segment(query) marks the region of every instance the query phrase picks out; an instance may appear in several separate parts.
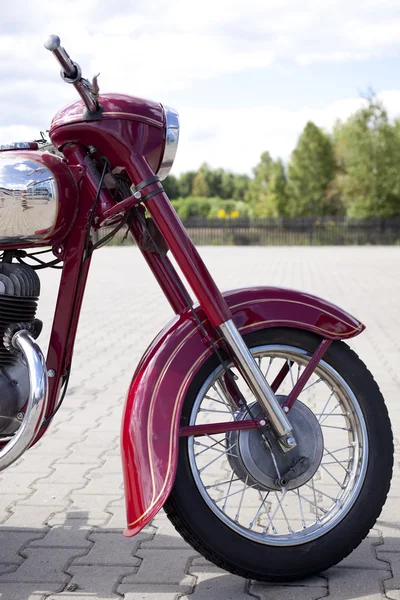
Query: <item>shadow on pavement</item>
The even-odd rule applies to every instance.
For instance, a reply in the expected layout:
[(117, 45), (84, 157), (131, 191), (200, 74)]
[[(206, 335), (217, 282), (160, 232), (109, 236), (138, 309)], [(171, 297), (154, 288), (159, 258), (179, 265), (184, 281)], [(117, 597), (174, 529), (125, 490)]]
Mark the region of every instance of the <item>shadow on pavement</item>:
[[(355, 563), (336, 568), (312, 578), (281, 585), (255, 583), (227, 573), (210, 564), (187, 545), (180, 537), (165, 535), (159, 532), (154, 536), (155, 529), (151, 527), (137, 537), (124, 538), (121, 529), (89, 526), (87, 512), (69, 512), (65, 520), (56, 525), (40, 529), (0, 526), (0, 600), (36, 600), (62, 598), (70, 598), (76, 600), (106, 600), (123, 596), (128, 600), (174, 600), (178, 598), (191, 598), (195, 587), (193, 600), (247, 600), (252, 597), (264, 600), (283, 598), (295, 598), (299, 600), (311, 600), (329, 595), (340, 600), (351, 600), (365, 597), (364, 583), (365, 573), (375, 577), (378, 583), (390, 578), (389, 564), (383, 560), (373, 567), (359, 559)], [(391, 547), (390, 552), (400, 552), (400, 539), (384, 538)], [(331, 577), (340, 594), (333, 593), (328, 587)], [(382, 552), (386, 549), (379, 545)]]

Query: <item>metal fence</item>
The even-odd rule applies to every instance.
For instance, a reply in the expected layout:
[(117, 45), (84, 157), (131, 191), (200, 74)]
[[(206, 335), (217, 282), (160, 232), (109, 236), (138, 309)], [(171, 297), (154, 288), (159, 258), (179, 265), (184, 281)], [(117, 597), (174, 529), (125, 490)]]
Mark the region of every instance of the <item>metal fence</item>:
[[(391, 245), (400, 244), (400, 217), (390, 218), (371, 218), (365, 219), (324, 217), (322, 218), (270, 218), (248, 219), (214, 219), (192, 218), (184, 220), (184, 224), (195, 245)], [(130, 235), (123, 241), (125, 232), (121, 230), (115, 237), (112, 243), (117, 245), (123, 243), (133, 243)], [(108, 231), (102, 230), (98, 233), (101, 239)]]

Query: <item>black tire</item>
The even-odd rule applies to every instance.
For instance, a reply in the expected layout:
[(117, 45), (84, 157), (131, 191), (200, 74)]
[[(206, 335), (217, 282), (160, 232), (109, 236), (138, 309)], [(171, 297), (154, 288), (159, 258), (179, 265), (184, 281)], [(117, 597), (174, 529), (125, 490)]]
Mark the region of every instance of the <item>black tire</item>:
[[(393, 443), (391, 427), (385, 403), (378, 386), (362, 361), (344, 342), (333, 342), (323, 360), (333, 367), (347, 383), (357, 398), (365, 420), (369, 445), (368, 463), (363, 485), (354, 505), (335, 527), (317, 539), (301, 544), (283, 547), (261, 544), (239, 534), (217, 517), (207, 505), (198, 489), (190, 466), (188, 452), (188, 438), (181, 438), (176, 478), (173, 489), (164, 507), (167, 515), (177, 530), (190, 545), (207, 559), (222, 568), (242, 577), (261, 581), (282, 582), (304, 578), (325, 570), (341, 561), (361, 543), (375, 523), (383, 507), (389, 490), (393, 463)], [(321, 341), (318, 337), (305, 331), (282, 328), (262, 330), (244, 337), (249, 348), (266, 344), (285, 344), (313, 352)], [(218, 360), (212, 356), (198, 373), (185, 399), (181, 421), (182, 425), (187, 425), (195, 399), (203, 383), (218, 365)]]

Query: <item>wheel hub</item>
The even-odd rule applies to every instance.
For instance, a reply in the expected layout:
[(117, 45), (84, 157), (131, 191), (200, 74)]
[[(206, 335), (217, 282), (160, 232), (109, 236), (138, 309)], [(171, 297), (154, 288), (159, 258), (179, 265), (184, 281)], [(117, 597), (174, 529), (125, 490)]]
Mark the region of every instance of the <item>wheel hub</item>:
[[(263, 437), (260, 429), (227, 432), (226, 437), (227, 446), (230, 450), (227, 456), (231, 467), (238, 478), (257, 489), (265, 491), (272, 490), (280, 490), (284, 487), (289, 490), (297, 488), (303, 485), (312, 478), (321, 463), (324, 445), (322, 430), (317, 419), (309, 408), (297, 399), (289, 414), (289, 418), (297, 444), (295, 448), (287, 453), (283, 453), (269, 425), (262, 430), (267, 441)], [(251, 416), (246, 408), (242, 409), (236, 416), (236, 420), (258, 419), (263, 417), (262, 409), (255, 402), (249, 405)], [(278, 400), (282, 406), (287, 396), (277, 396)]]

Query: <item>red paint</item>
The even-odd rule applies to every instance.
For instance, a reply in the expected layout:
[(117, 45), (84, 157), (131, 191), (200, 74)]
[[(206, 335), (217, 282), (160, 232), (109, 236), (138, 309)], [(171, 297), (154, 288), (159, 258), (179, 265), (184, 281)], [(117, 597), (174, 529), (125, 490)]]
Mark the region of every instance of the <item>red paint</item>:
[[(196, 373), (211, 354), (211, 350), (205, 347), (198, 327), (190, 313), (186, 312), (174, 318), (160, 333), (147, 350), (134, 376), (127, 398), (124, 411), (121, 439), (127, 509), (128, 529), (125, 535), (132, 535), (138, 532), (161, 508), (173, 485), (178, 449), (180, 414), (184, 398)], [(329, 339), (350, 338), (360, 333), (365, 328), (359, 321), (334, 305), (314, 296), (290, 290), (276, 288), (260, 287), (227, 292), (223, 295), (232, 312), (234, 321), (243, 334), (270, 327), (295, 327), (307, 330)], [(198, 307), (197, 312), (202, 321), (205, 316), (204, 311)]]
[(265, 426), (265, 421), (261, 423), (260, 420), (254, 419), (250, 419), (248, 420), (235, 421), (219, 423), (205, 424), (181, 427), (179, 433), (180, 437), (197, 436), (211, 435), (230, 431), (249, 430), (259, 428)]
[(142, 224), (139, 220), (135, 219), (129, 225), (130, 231), (143, 255), (143, 256), (160, 286), (163, 292), (175, 313), (177, 314), (188, 308), (188, 305), (192, 305), (193, 303), (189, 293), (184, 294), (185, 288), (180, 278), (173, 265), (167, 255), (163, 259), (157, 254), (142, 250), (140, 244), (144, 229)]
[(290, 410), (312, 375), (320, 360), (321, 360), (331, 344), (333, 340), (329, 339), (323, 339), (307, 365), (304, 370), (302, 374), (296, 383), (286, 399), (283, 406), (288, 408)]
[(60, 148), (69, 143), (78, 143), (88, 146), (94, 146), (98, 149), (93, 158), (107, 157), (113, 168), (122, 167), (131, 170), (136, 162), (145, 159), (152, 173), (156, 172), (160, 165), (165, 144), (165, 116), (161, 104), (118, 94), (100, 95), (99, 100), (104, 109), (101, 120), (95, 121), (82, 121), (83, 104), (80, 100), (66, 107), (54, 117), (50, 130), (50, 136), (54, 145)]
[(39, 235), (43, 234), (43, 238), (36, 240), (23, 243), (0, 244), (0, 250), (7, 249), (36, 247), (41, 246), (51, 246), (61, 243), (66, 237), (73, 227), (77, 215), (78, 207), (78, 188), (72, 172), (67, 165), (61, 158), (46, 152), (41, 152), (33, 150), (12, 150), (7, 151), (9, 158), (17, 158), (22, 160), (31, 160), (43, 165), (51, 171), (57, 181), (58, 194), (57, 211), (55, 226), (50, 229), (36, 232)]
[(286, 361), (285, 363), (271, 385), (271, 389), (272, 389), (275, 394), (289, 372), (290, 368), (293, 363), (293, 361)]
[[(81, 177), (80, 171), (72, 169), (79, 180), (79, 195), (78, 212), (73, 229), (63, 245), (62, 257), (64, 261), (50, 339), (46, 363), (48, 369), (53, 369), (56, 373), (55, 377), (49, 379), (49, 398), (46, 417), (50, 415), (56, 405), (62, 378), (66, 369), (71, 363), (79, 316), (90, 262), (90, 258), (86, 260), (82, 269), (88, 221), (97, 187), (97, 181), (89, 169), (85, 170), (85, 176)], [(84, 148), (78, 145), (71, 145), (64, 152), (71, 167), (85, 164), (87, 152)], [(102, 189), (102, 203), (106, 204), (111, 201), (108, 190)], [(42, 427), (34, 443), (43, 435), (47, 427)]]

